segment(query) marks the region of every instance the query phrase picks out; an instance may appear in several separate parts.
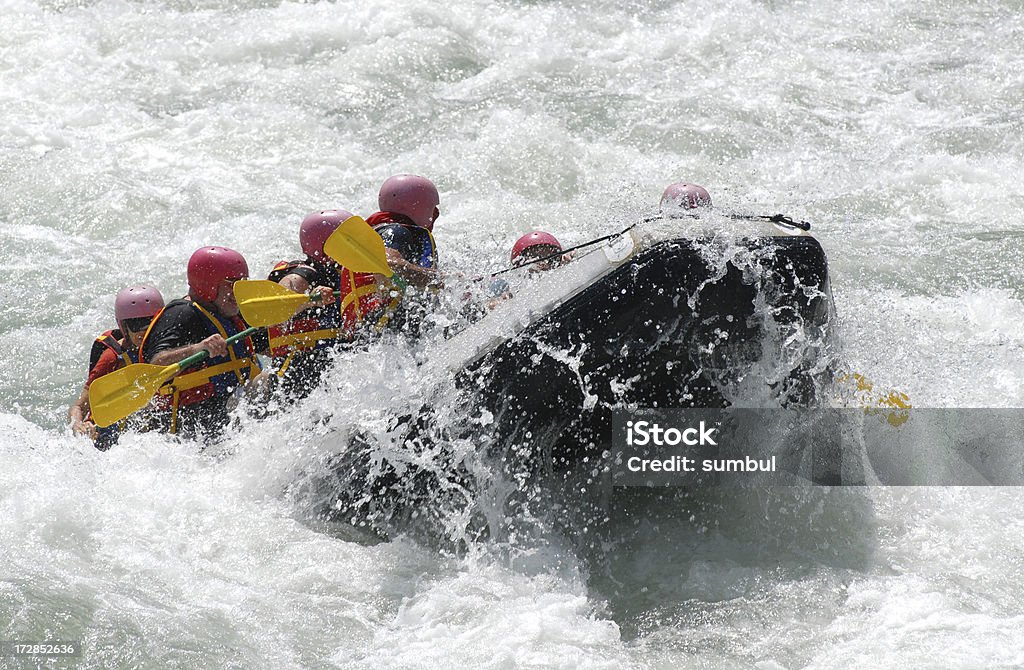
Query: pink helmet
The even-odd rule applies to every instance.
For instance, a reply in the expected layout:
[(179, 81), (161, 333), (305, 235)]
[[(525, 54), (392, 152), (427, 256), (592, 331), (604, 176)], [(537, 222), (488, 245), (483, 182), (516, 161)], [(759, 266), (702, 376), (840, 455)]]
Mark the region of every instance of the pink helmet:
[(664, 191), (660, 203), (661, 210), (672, 209), (692, 209), (700, 207), (708, 207), (712, 205), (711, 198), (707, 190), (699, 185), (679, 182), (668, 186)]
[(381, 211), (398, 213), (407, 216), (418, 226), (431, 230), (438, 215), (439, 195), (435, 186), (428, 178), (407, 174), (400, 174), (388, 178), (379, 189), (378, 204)]
[(114, 305), (115, 319), (123, 333), (127, 332), (124, 324), (126, 320), (155, 316), (164, 306), (164, 300), (159, 290), (151, 286), (143, 285), (122, 288), (116, 295)]
[(238, 252), (228, 248), (216, 246), (208, 246), (196, 250), (188, 260), (187, 275), (191, 297), (211, 302), (217, 298), (219, 284), (225, 280), (246, 279), (249, 275), (248, 266), (243, 256)]
[(562, 247), (558, 240), (550, 233), (542, 231), (535, 231), (521, 236), (515, 243), (511, 252), (511, 260), (514, 264), (518, 258), (529, 248), (541, 246), (549, 246), (561, 251)]
[(326, 262), (331, 260), (323, 251), (324, 243), (342, 222), (353, 216), (349, 211), (341, 209), (336, 209), (310, 213), (301, 222), (299, 232), (299, 239), (302, 250), (309, 257), (319, 261)]

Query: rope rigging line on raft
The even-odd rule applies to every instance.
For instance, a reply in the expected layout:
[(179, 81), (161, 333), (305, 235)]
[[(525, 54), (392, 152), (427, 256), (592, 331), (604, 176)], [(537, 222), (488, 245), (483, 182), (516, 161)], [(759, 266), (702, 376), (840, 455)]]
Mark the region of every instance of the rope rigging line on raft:
[[(661, 216), (644, 218), (620, 231), (603, 236), (557, 252), (552, 254), (497, 271), (486, 276), (477, 277), (472, 281), (479, 281), (496, 277), (503, 274), (523, 269), (535, 264), (558, 258), (574, 251), (601, 243), (624, 235), (639, 225), (661, 220)], [(732, 214), (726, 216), (734, 220), (765, 221), (809, 232), (811, 228), (811, 223), (804, 221), (797, 221), (788, 216), (782, 214), (768, 215), (754, 215)], [(684, 216), (695, 219), (701, 218), (698, 214), (685, 214)]]

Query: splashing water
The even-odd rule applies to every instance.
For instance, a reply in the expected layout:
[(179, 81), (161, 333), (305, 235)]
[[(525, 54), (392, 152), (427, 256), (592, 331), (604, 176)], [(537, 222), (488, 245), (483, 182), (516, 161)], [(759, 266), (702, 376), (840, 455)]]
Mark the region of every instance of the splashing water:
[[(707, 185), (719, 211), (790, 215), (810, 221), (829, 258), (843, 363), (884, 387), (899, 388), (924, 407), (1019, 407), (1024, 402), (1022, 121), (1024, 25), (1018, 3), (767, 2), (535, 3), (166, 2), (5, 0), (0, 45), (0, 248), (7, 272), (0, 307), (6, 354), (0, 363), (0, 640), (82, 639), (81, 667), (410, 667), (506, 665), (553, 667), (1017, 667), (1024, 631), (1023, 496), (1014, 488), (872, 488), (726, 496), (721, 492), (627, 493), (608, 503), (600, 530), (582, 528), (594, 511), (560, 508), (572, 497), (527, 500), (485, 455), (514, 445), (479, 443), (495, 422), (451, 385), (462, 356), (429, 335), (413, 347), (389, 340), (342, 355), (324, 386), (300, 404), (260, 422), (244, 418), (211, 450), (153, 434), (130, 434), (104, 454), (64, 429), (66, 406), (80, 390), (91, 338), (110, 327), (112, 295), (124, 285), (149, 281), (173, 298), (184, 293), (184, 260), (198, 246), (220, 243), (243, 251), (255, 275), (296, 253), (295, 229), (304, 212), (330, 206), (372, 213), (376, 188), (391, 172), (425, 173), (440, 186), (442, 216), (435, 230), (444, 267), (472, 277), (504, 267), (511, 242), (527, 229), (550, 229), (568, 246), (623, 228), (650, 213), (664, 185), (682, 179)], [(426, 467), (436, 504), (405, 506), (405, 529), (388, 541), (321, 515), (339, 491), (317, 487), (356, 435), (371, 441), (382, 459)], [(749, 377), (821, 362), (823, 344), (765, 308), (769, 334)], [(436, 462), (404, 443), (396, 417), (413, 416), (430, 403), (448, 451)], [(449, 543), (421, 537), (416, 530), (432, 524)], [(462, 469), (482, 484), (462, 488)], [(752, 391), (735, 379), (735, 398)]]

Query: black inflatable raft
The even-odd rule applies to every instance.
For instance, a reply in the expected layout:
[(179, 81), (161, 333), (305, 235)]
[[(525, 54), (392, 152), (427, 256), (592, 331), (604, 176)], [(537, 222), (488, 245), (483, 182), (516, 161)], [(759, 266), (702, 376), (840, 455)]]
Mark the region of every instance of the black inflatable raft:
[[(630, 235), (556, 270), (522, 278), (513, 298), (449, 342), (449, 352), (435, 352), (435, 358), (459, 362), (453, 378), (440, 386), (438, 401), (414, 416), (396, 418), (386, 459), (373, 442), (358, 438), (332, 467), (329, 481), (320, 483), (333, 491), (328, 515), (386, 532), (414, 517), (448, 523), (452, 511), (473, 499), (483, 465), (487, 478), (498, 477), (533, 491), (563, 487), (582, 469), (594, 473), (609, 456), (613, 411), (621, 408), (726, 407), (738, 400), (784, 407), (814, 407), (831, 376), (831, 337), (834, 315), (826, 255), (817, 240), (802, 232), (768, 226), (770, 234), (743, 236), (690, 236), (664, 240), (642, 249)], [(829, 484), (830, 466), (816, 468)], [(437, 407), (447, 406), (445, 420), (438, 421)], [(398, 453), (403, 463), (389, 463)]]
[(526, 444), (544, 453), (556, 469), (569, 467), (587, 457), (598, 457), (607, 449), (611, 435), (611, 414), (615, 408), (727, 407), (735, 395), (759, 388), (763, 398), (785, 407), (814, 405), (829, 375), (827, 358), (834, 312), (825, 253), (816, 239), (803, 234), (754, 237), (723, 243), (708, 239), (671, 239), (640, 252), (471, 364), (459, 377), (459, 387), (473, 390), (477, 401), (495, 415), (494, 437), (499, 443)]

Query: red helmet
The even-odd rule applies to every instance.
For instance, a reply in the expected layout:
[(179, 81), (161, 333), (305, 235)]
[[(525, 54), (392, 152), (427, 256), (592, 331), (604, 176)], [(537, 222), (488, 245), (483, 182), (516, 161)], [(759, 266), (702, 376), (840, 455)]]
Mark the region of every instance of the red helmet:
[(124, 322), (127, 320), (155, 316), (164, 306), (164, 300), (159, 290), (153, 287), (144, 285), (122, 288), (116, 295), (114, 306), (116, 322), (123, 333), (127, 332)]
[(334, 232), (341, 223), (353, 216), (349, 211), (341, 209), (337, 209), (310, 213), (301, 222), (299, 232), (299, 239), (302, 250), (310, 258), (324, 262), (332, 260), (323, 252), (324, 244), (329, 236)]
[(407, 174), (400, 174), (388, 178), (379, 189), (378, 204), (381, 211), (398, 213), (407, 216), (418, 226), (431, 230), (438, 214), (439, 194), (434, 184), (428, 178)]
[(217, 298), (219, 284), (225, 280), (247, 279), (249, 275), (248, 267), (244, 257), (238, 252), (221, 246), (208, 246), (196, 250), (189, 259), (187, 271), (190, 296), (211, 302)]
[(518, 258), (529, 248), (541, 246), (548, 246), (554, 248), (551, 253), (562, 250), (562, 247), (558, 240), (551, 234), (543, 231), (535, 231), (521, 236), (515, 243), (511, 252), (511, 260), (514, 264)]
[(699, 185), (679, 182), (668, 186), (664, 191), (660, 203), (661, 210), (682, 209), (692, 209), (700, 207), (708, 207), (712, 205), (711, 198), (707, 190)]

